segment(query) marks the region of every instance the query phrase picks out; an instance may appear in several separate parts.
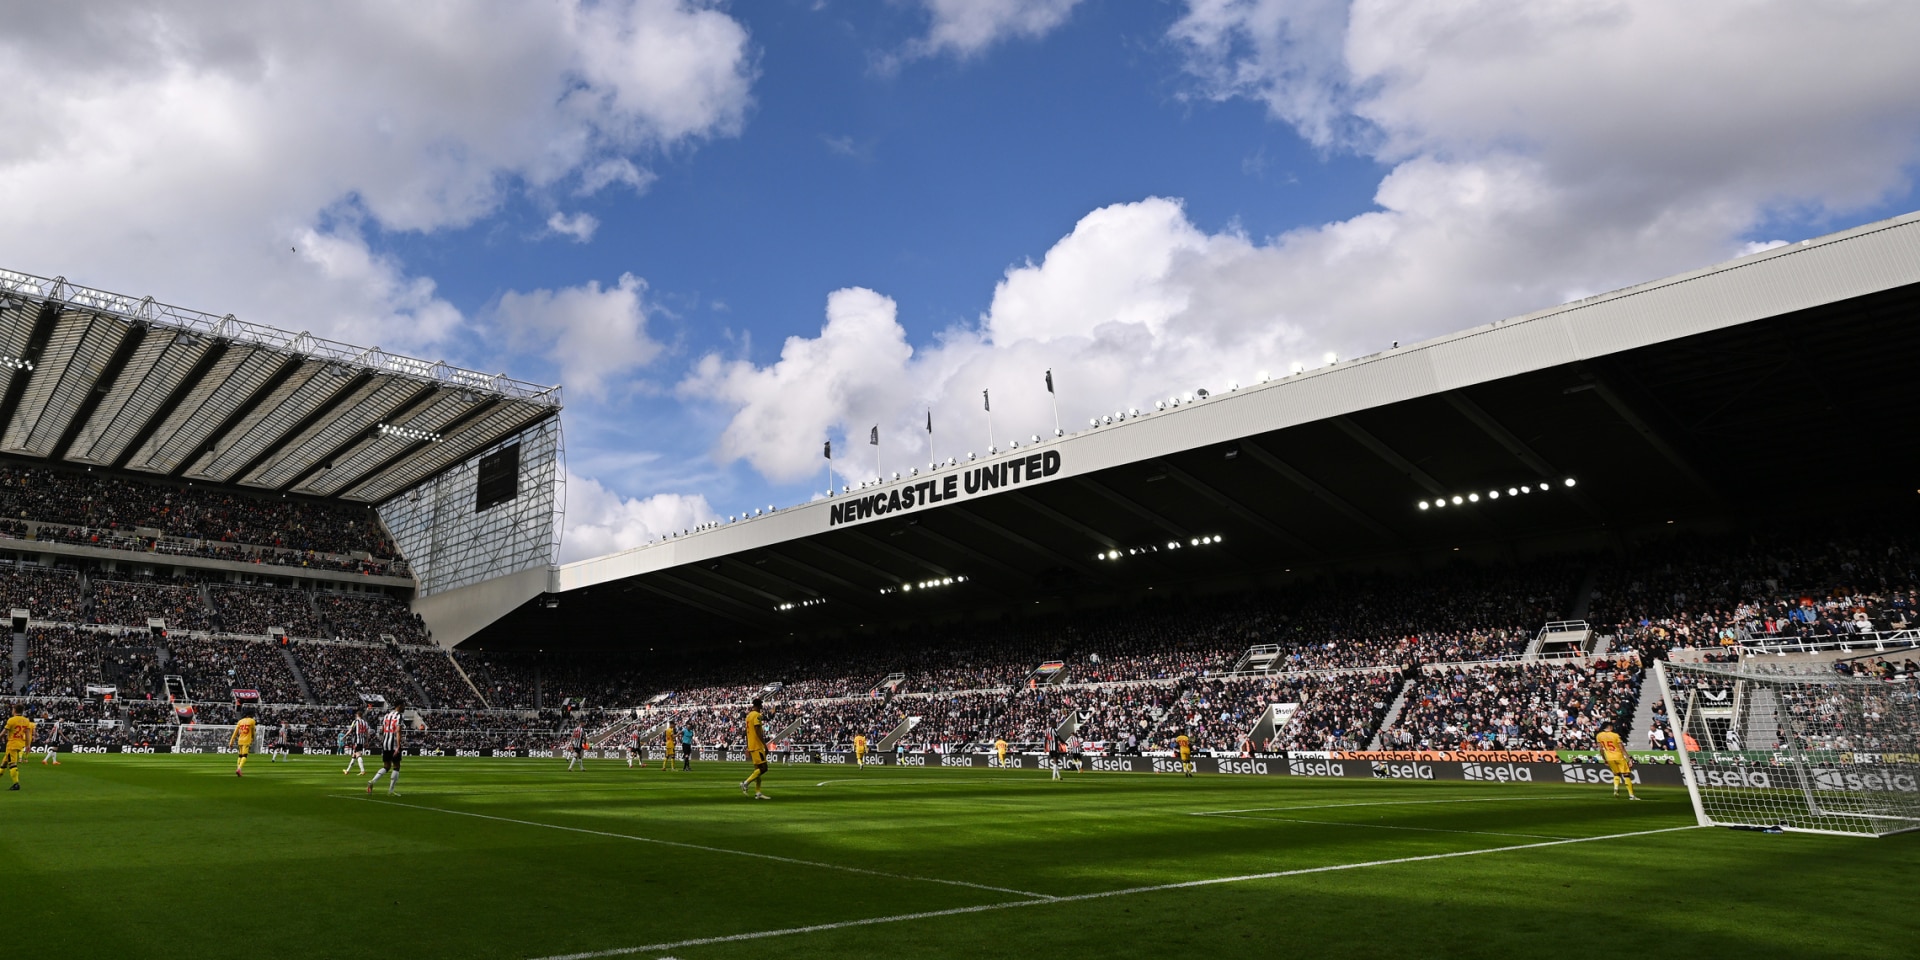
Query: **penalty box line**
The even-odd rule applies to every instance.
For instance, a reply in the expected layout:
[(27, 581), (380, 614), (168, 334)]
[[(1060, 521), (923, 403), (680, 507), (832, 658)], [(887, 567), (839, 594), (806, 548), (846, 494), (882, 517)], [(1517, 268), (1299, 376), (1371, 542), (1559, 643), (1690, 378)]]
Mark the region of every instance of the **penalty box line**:
[(677, 949), (936, 918), (965, 915), (1037, 906), (1046, 906), (1176, 890), (1456, 858), (1616, 839), (1622, 839), (1701, 829), (1697, 824), (1597, 836), (1342, 864), (1171, 883), (1084, 894), (1067, 895), (1040, 900), (1015, 901), (827, 923), (797, 927), (548, 956), (536, 960), (590, 960)]
[(1055, 899), (1049, 895), (1016, 889), (957, 880), (903, 874), (755, 852), (709, 846), (578, 827), (554, 824), (453, 809), (397, 802), (371, 797), (351, 797), (335, 794), (336, 799), (360, 799), (381, 804), (512, 824), (564, 831), (677, 848), (732, 855), (898, 880), (923, 882), (1020, 895), (1042, 902)]

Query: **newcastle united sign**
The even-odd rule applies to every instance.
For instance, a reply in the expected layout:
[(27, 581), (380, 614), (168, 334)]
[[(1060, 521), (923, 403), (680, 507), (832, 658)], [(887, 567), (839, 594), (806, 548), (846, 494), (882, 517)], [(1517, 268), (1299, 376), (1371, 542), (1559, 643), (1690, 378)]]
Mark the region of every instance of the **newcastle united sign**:
[(1061, 454), (1057, 451), (1050, 450), (983, 466), (969, 467), (957, 473), (902, 485), (888, 491), (871, 493), (831, 504), (828, 526), (857, 522), (985, 493), (1003, 487), (1009, 487), (1053, 476), (1061, 470)]

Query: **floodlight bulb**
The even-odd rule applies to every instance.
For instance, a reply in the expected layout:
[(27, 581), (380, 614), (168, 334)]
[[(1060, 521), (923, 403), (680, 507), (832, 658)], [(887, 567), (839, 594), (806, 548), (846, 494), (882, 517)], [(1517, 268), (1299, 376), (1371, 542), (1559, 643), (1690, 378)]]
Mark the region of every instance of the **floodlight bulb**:
[(1507, 492), (1509, 496), (1519, 495), (1519, 489), (1510, 487)]
[(1333, 365), (1337, 363), (1337, 355), (1333, 352), (1327, 352), (1323, 357), (1323, 361), (1328, 365)]
[(1544, 483), (1539, 484), (1539, 488), (1542, 492), (1546, 492), (1550, 489), (1548, 484)]
[(1469, 502), (1477, 502), (1481, 499), (1477, 493), (1469, 494), (1467, 498)]
[(1422, 510), (1427, 510), (1431, 507), (1428, 501), (1423, 500), (1418, 503), (1418, 508)]
[(1463, 501), (1462, 497), (1456, 495), (1451, 498), (1451, 502), (1456, 505), (1460, 505)]
[(1574, 487), (1576, 482), (1574, 478), (1569, 477), (1564, 480), (1564, 485), (1569, 488)]
[(1271, 378), (1269, 372), (1265, 370), (1260, 370), (1257, 375), (1259, 382), (1264, 383), (1269, 382)]
[(1490, 499), (1498, 499), (1500, 496), (1500, 492), (1497, 490), (1493, 490), (1489, 492), (1488, 497)]

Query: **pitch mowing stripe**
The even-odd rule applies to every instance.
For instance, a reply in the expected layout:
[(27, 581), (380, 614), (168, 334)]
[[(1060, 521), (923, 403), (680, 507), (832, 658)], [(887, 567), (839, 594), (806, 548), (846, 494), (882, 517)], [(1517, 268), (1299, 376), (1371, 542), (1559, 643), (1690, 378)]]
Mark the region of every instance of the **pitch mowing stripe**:
[(1214, 818), (1285, 823), (1350, 827), (1487, 836), (1555, 840), (1575, 839), (1557, 836), (1425, 827), (1355, 822), (1325, 821), (1275, 817), (1245, 816), (1230, 814), (1211, 814)]
[(1490, 854), (1604, 840), (1619, 839), (1701, 829), (1697, 824), (1675, 827), (1418, 856), (1351, 863), (1130, 888), (1111, 891), (938, 910), (695, 939), (541, 957), (536, 960), (590, 960), (659, 951), (910, 921), (1076, 902), (1208, 886)]
[(923, 882), (1016, 894), (1043, 902), (1057, 899), (1049, 895), (1016, 889), (949, 879), (901, 874), (756, 852), (731, 849), (562, 825), (553, 824), (452, 809), (397, 802), (373, 797), (353, 797), (334, 794), (330, 796), (341, 799), (357, 799), (380, 804), (521, 825), (613, 838), (664, 846), (754, 858), (791, 864), (901, 880)]
[(1276, 811), (1288, 811), (1388, 805), (1409, 805), (1506, 802), (1547, 802), (1591, 799), (1584, 796), (1532, 796), (1527, 797), (1473, 798), (1350, 802), (1346, 803), (1285, 806), (1190, 812), (1190, 816), (1222, 816), (1235, 814)]

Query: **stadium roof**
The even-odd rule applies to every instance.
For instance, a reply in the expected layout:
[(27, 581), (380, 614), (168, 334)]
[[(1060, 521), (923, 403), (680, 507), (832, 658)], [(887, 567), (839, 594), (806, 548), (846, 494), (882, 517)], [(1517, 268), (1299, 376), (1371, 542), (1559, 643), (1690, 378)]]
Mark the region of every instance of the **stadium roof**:
[[(1430, 566), (1465, 556), (1516, 558), (1568, 545), (1591, 549), (1672, 522), (1728, 522), (1824, 497), (1853, 507), (1918, 487), (1912, 359), (1920, 348), (1920, 214), (1913, 214), (1282, 379), (1213, 393), (1210, 398), (748, 520), (557, 568), (539, 596), (458, 634), (488, 646), (590, 637), (688, 644), (793, 633), (890, 628), (1052, 609), (1190, 587), (1271, 582), (1315, 570)], [(997, 489), (979, 489), (982, 467), (1006, 474)]]
[(271, 491), (378, 503), (484, 448), (558, 412), (561, 390), (254, 323), (77, 286), (62, 279), (0, 271), (0, 451), (201, 481), (236, 484)]

